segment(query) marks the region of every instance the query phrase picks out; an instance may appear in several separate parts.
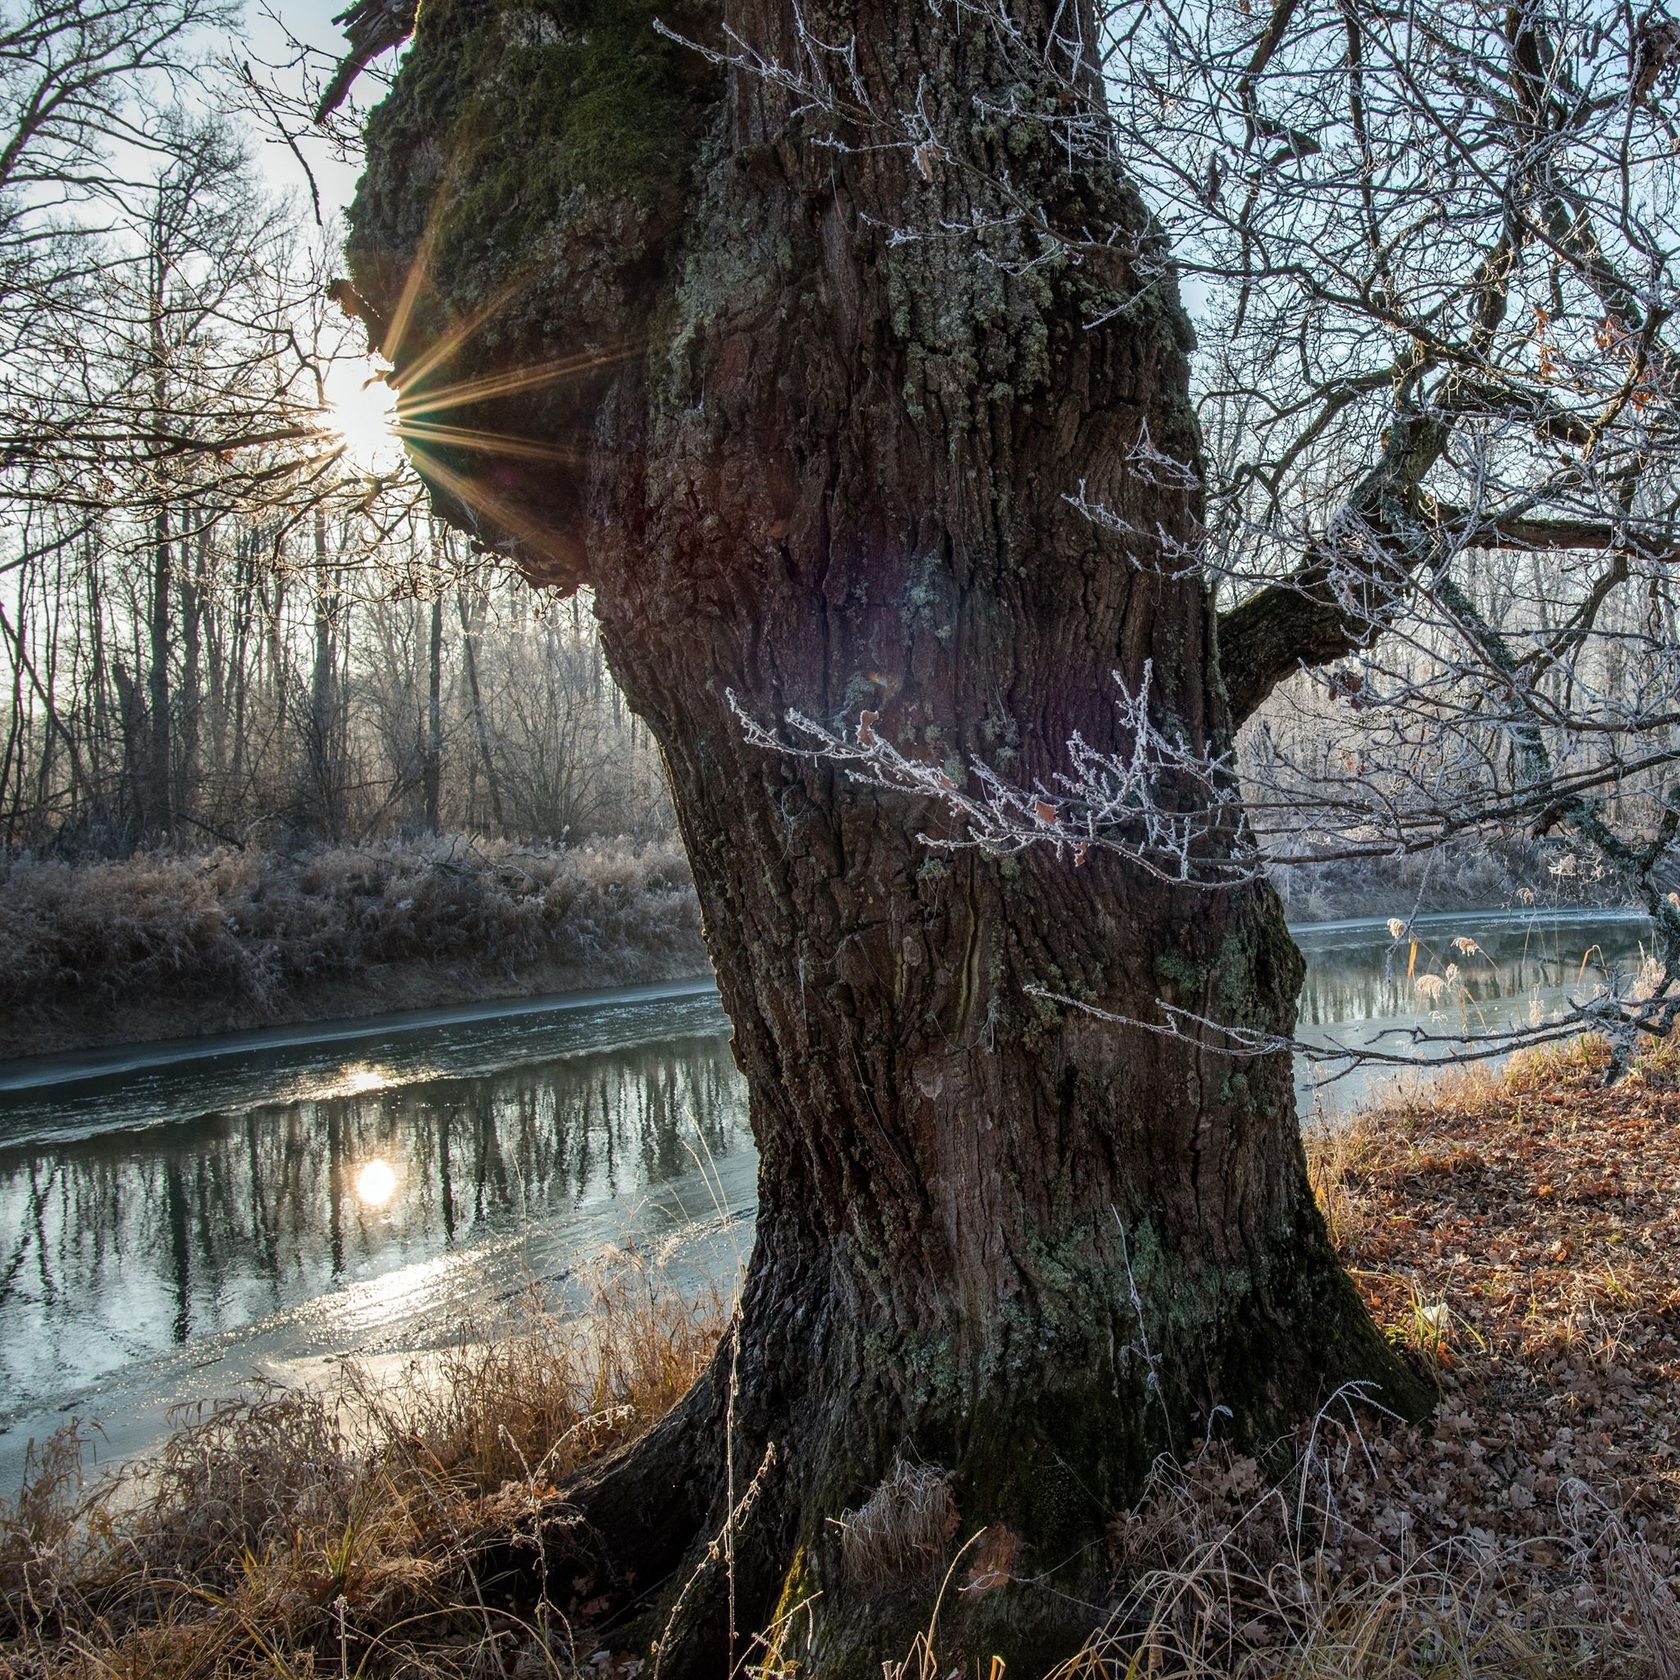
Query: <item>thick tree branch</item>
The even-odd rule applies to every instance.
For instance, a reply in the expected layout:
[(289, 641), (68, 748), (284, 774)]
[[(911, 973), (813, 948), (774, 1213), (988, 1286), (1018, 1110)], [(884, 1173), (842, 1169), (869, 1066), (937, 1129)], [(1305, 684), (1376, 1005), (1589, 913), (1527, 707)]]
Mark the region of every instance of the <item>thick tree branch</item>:
[(1280, 682), (1303, 665), (1322, 665), (1366, 642), (1384, 617), (1385, 606), (1421, 562), (1435, 551), (1435, 533), (1421, 524), (1416, 486), (1445, 449), (1452, 417), (1433, 405), (1409, 408), (1409, 397), (1426, 370), (1420, 366), (1408, 377), (1397, 396), (1396, 412), (1381, 459), (1351, 494), (1324, 538), (1314, 543), (1292, 577), (1266, 588), (1218, 618), (1220, 664), (1235, 727), (1248, 719)]
[(323, 92), (315, 111), (316, 123), (324, 122), (344, 101), (357, 77), (379, 54), (404, 42), (414, 29), (418, 9), (417, 0), (358, 0), (332, 20), (343, 26), (349, 48)]
[[(1244, 603), (1219, 615), (1220, 657), (1234, 723), (1239, 724), (1252, 715), (1280, 682), (1299, 669), (1325, 665), (1367, 643), (1375, 628), (1369, 601), (1354, 600), (1335, 587), (1335, 563), (1310, 556), (1288, 580), (1263, 588)], [(1627, 547), (1662, 565), (1680, 563), (1680, 542), (1644, 543), (1606, 521), (1514, 517), (1472, 522), (1461, 510), (1440, 509), (1442, 538), (1467, 548), (1490, 550), (1605, 552)], [(1398, 542), (1391, 551), (1402, 569), (1406, 562)]]
[(1309, 561), (1288, 582), (1268, 586), (1238, 606), (1218, 615), (1220, 662), (1235, 728), (1254, 714), (1277, 685), (1298, 669), (1326, 664), (1352, 651), (1370, 629), (1367, 615), (1344, 606), (1332, 593), (1330, 567)]

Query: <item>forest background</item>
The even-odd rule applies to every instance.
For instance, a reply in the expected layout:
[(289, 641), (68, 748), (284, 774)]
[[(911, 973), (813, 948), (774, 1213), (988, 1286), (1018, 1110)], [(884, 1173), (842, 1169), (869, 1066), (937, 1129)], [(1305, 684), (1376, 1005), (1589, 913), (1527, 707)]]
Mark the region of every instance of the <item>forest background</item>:
[[(312, 119), (339, 44), (327, 0), (276, 15), (202, 0), (31, 1), (8, 9), (0, 49), (0, 1013), (0, 1054), (705, 971), (698, 919), (654, 748), (606, 672), (587, 596), (541, 597), (434, 517), (395, 439), (393, 398), (334, 296), (364, 108), (382, 92), (377, 72), (324, 127)], [(1520, 844), (1273, 870), (1295, 919), (1606, 895), (1590, 864)], [(1311, 759), (1356, 753), (1359, 722), (1333, 693), (1299, 678), (1282, 686), (1245, 730), (1245, 742)], [(1548, 557), (1491, 550), (1468, 583), (1488, 622), (1553, 592), (1526, 575)], [(440, 430), (419, 408), (400, 421), (420, 441)]]

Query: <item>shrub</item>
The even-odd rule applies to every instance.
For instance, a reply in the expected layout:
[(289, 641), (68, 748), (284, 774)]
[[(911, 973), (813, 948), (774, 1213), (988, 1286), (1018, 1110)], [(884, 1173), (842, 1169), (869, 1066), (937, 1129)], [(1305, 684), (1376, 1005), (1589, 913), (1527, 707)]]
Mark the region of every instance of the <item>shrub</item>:
[(14, 1008), (214, 998), (246, 1004), (258, 1014), (304, 982), (359, 974), (371, 966), (416, 962), (470, 967), (512, 979), (521, 966), (627, 956), (704, 966), (698, 915), (685, 858), (674, 840), (545, 848), (457, 835), (355, 846), (323, 846), (288, 856), (221, 849), (204, 854), (144, 853), (125, 860), (76, 863), (20, 857), (0, 861), (0, 1004)]

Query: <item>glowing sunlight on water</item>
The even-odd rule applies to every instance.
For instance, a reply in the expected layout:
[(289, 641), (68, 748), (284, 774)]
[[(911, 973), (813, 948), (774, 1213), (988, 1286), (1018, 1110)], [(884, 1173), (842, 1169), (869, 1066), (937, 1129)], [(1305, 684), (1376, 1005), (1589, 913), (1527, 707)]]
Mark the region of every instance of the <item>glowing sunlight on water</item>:
[(371, 1208), (382, 1208), (390, 1201), (398, 1186), (398, 1176), (391, 1164), (383, 1158), (375, 1157), (362, 1165), (355, 1176), (355, 1194), (360, 1202)]
[(392, 1069), (367, 1063), (355, 1063), (342, 1068), (329, 1080), (317, 1083), (306, 1083), (285, 1093), (289, 1100), (325, 1101), (358, 1097), (381, 1090), (397, 1081)]

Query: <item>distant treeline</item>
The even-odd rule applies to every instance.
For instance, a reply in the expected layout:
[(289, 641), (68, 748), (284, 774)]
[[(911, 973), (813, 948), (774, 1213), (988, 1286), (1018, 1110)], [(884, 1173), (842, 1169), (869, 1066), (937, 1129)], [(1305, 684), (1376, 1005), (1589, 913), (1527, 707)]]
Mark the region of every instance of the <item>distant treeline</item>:
[[(18, 568), (11, 696), (0, 700), (0, 848), (64, 856), (124, 856), (140, 847), (342, 842), (453, 829), (528, 840), (620, 834), (651, 838), (672, 830), (654, 750), (607, 675), (591, 617), (577, 601), (546, 604), (523, 584), (468, 561), (464, 544), (420, 528), (418, 553), (387, 532), (371, 558), (350, 521), (304, 533), (306, 556), (296, 556), (284, 534), (230, 518), (210, 525), (160, 572), (155, 554), (102, 550), (91, 539)], [(387, 587), (367, 587), (373, 564)]]

